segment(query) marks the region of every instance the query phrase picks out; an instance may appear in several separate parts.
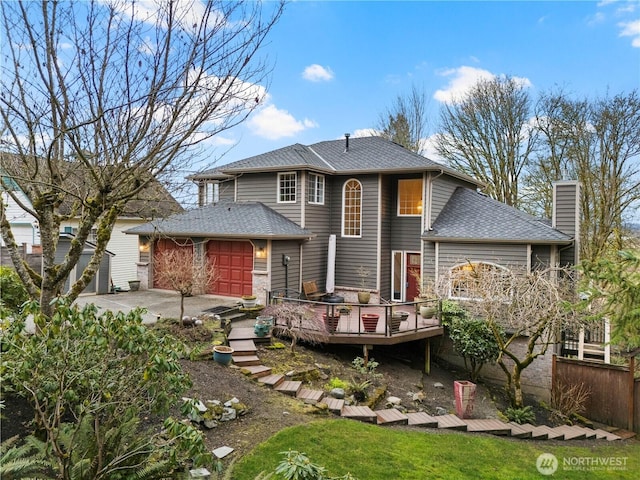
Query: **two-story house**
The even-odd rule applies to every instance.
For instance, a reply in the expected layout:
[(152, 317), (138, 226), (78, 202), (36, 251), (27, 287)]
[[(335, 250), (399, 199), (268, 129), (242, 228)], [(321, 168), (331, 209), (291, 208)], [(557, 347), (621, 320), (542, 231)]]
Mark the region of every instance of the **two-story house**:
[[(482, 186), (478, 181), (455, 170), (411, 152), (399, 145), (379, 137), (349, 138), (344, 139), (325, 141), (310, 145), (297, 144), (234, 162), (190, 177), (198, 186), (200, 207), (126, 230), (152, 246), (147, 272), (147, 288), (160, 287), (153, 275), (153, 253), (170, 248), (195, 248), (218, 267), (219, 279), (208, 288), (208, 293), (237, 297), (253, 293), (264, 299), (269, 291), (302, 292), (303, 281), (314, 280), (323, 289), (327, 278), (328, 258), (336, 257), (331, 269), (332, 285), (347, 301), (354, 301), (359, 285), (358, 268), (362, 266), (369, 271), (365, 286), (375, 294), (372, 300), (411, 301), (417, 294), (416, 278), (437, 281), (439, 276), (473, 262), (507, 267), (515, 265), (535, 268), (540, 265), (575, 264), (579, 185), (575, 182), (560, 182), (554, 186), (556, 209), (551, 225), (479, 193)], [(461, 295), (463, 290), (459, 284), (450, 290), (451, 296)], [(335, 235), (335, 251), (329, 255), (329, 238)]]

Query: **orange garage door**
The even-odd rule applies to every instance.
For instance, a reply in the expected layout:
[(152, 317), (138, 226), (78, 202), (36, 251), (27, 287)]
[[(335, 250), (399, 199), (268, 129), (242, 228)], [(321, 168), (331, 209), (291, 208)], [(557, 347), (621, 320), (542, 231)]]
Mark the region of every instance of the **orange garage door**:
[(210, 240), (207, 245), (207, 258), (209, 262), (214, 262), (217, 270), (217, 280), (208, 288), (207, 293), (237, 297), (252, 294), (253, 245), (248, 241), (228, 241)]

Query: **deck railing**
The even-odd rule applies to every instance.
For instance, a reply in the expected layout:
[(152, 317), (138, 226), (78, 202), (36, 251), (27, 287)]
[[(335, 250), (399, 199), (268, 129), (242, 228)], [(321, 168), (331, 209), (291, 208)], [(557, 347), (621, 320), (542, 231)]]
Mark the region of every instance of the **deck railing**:
[[(339, 303), (307, 300), (282, 296), (272, 298), (273, 302), (291, 302), (306, 305), (313, 314), (313, 321), (304, 322), (299, 326), (303, 330), (318, 330), (319, 325), (324, 325), (326, 335), (391, 337), (440, 327), (442, 314), (441, 302), (437, 299), (432, 299), (408, 302), (399, 302), (375, 304)], [(431, 312), (426, 313), (426, 317), (421, 316), (421, 306), (430, 307)], [(274, 320), (277, 327), (278, 323), (277, 316)]]

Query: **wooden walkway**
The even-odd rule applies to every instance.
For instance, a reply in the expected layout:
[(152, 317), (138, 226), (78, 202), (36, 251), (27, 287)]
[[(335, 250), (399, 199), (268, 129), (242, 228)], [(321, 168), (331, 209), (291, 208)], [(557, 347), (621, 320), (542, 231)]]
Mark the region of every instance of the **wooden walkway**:
[[(234, 350), (233, 362), (240, 367), (242, 372), (267, 387), (296, 398), (305, 403), (321, 406), (342, 417), (382, 425), (406, 425), (425, 428), (448, 429), (476, 433), (485, 433), (524, 439), (547, 440), (545, 439), (567, 440), (589, 439), (610, 441), (621, 440), (619, 435), (599, 429), (564, 425), (559, 427), (537, 426), (526, 424), (507, 423), (497, 419), (460, 419), (455, 415), (449, 414), (432, 416), (424, 412), (414, 412), (404, 413), (397, 409), (389, 408), (374, 411), (367, 406), (346, 405), (344, 400), (330, 397), (324, 391), (305, 388), (302, 382), (290, 380), (284, 375), (272, 373), (270, 368), (259, 363), (255, 343), (253, 329), (247, 328), (233, 329), (229, 338), (229, 344)], [(262, 340), (266, 337), (258, 337)]]

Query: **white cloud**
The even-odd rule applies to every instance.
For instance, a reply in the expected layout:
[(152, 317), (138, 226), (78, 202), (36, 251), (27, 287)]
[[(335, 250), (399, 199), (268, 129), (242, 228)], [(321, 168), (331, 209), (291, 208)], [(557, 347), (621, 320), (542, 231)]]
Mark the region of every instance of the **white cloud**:
[(271, 104), (266, 106), (255, 112), (251, 118), (245, 123), (255, 135), (271, 140), (275, 140), (280, 138), (293, 136), (306, 129), (317, 127), (316, 122), (306, 119), (301, 121), (297, 120), (288, 111), (280, 109)]
[[(452, 103), (463, 99), (474, 86), (480, 81), (494, 79), (497, 75), (483, 69), (467, 66), (463, 66), (456, 68), (443, 71), (440, 75), (446, 77), (451, 77), (448, 84), (444, 89), (440, 89), (435, 92), (434, 97), (437, 100), (444, 103)], [(510, 78), (525, 89), (532, 86), (531, 81), (524, 77), (511, 76)]]
[(330, 81), (334, 78), (334, 74), (332, 70), (328, 67), (324, 67), (317, 64), (313, 64), (306, 67), (302, 73), (302, 77), (306, 80), (314, 82)]
[(620, 32), (620, 36), (628, 36), (632, 37), (632, 46), (636, 48), (640, 48), (640, 19), (635, 21), (627, 22), (622, 22), (617, 25), (623, 30)]
[(450, 77), (449, 83), (444, 89), (440, 89), (435, 92), (434, 97), (437, 100), (444, 103), (451, 103), (465, 96), (472, 87), (480, 80), (491, 80), (496, 76), (488, 71), (483, 69), (467, 66), (460, 67), (446, 70), (440, 73), (441, 76)]

